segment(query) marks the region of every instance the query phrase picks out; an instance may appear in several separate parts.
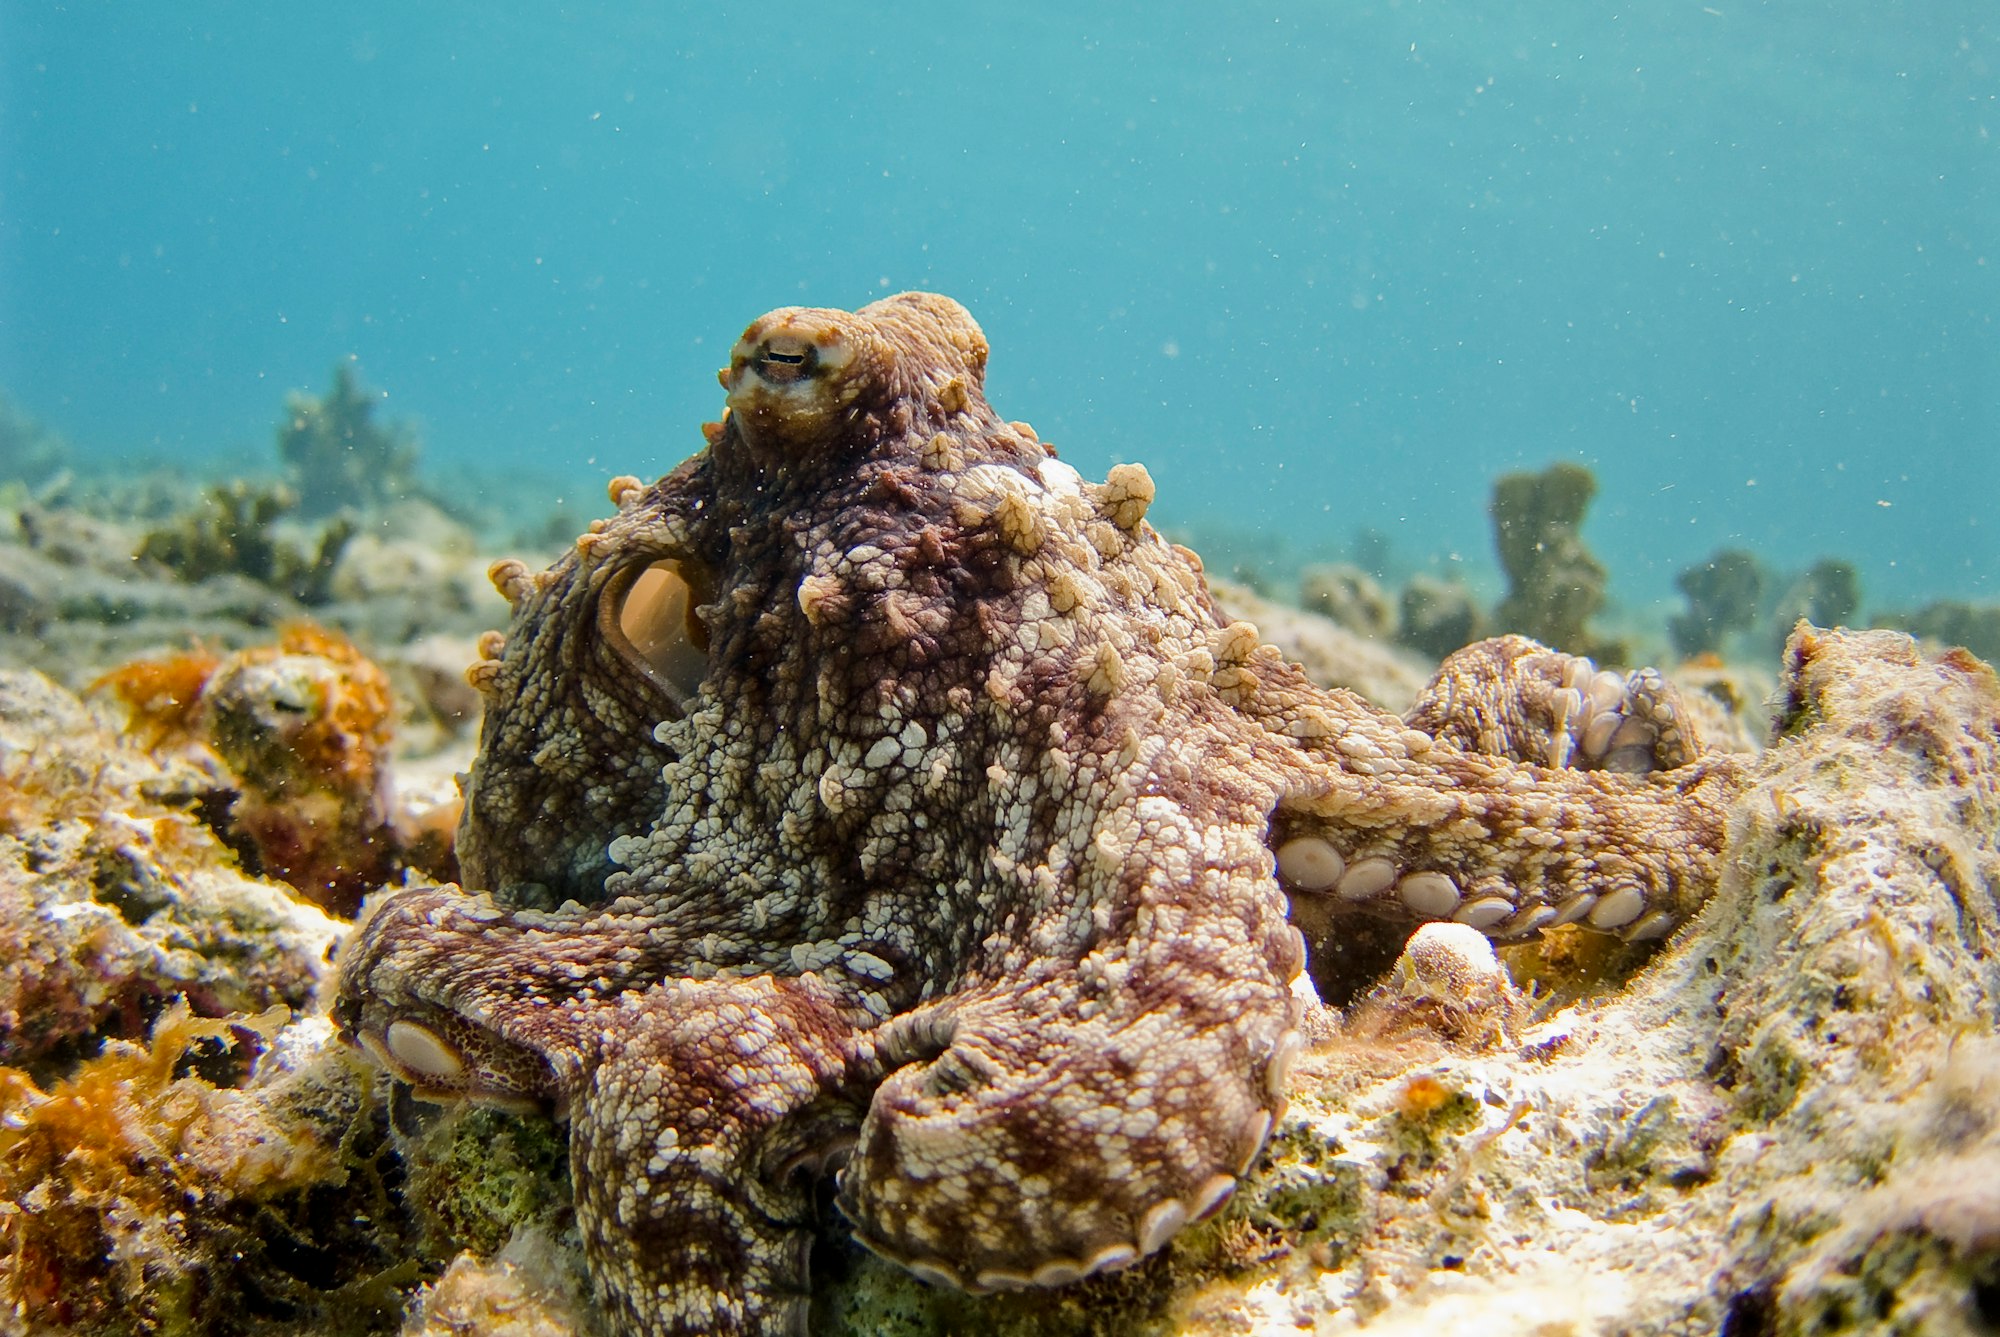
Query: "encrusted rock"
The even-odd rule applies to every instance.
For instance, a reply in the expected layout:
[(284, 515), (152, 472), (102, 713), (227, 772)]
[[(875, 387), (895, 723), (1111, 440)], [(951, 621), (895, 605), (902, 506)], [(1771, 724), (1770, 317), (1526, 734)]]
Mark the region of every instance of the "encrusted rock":
[(79, 701), (39, 674), (0, 672), (0, 1061), (22, 1064), (103, 1033), (142, 1038), (144, 1021), (158, 1002), (185, 994), (203, 1014), (259, 1013), (277, 1003), (304, 1007), (318, 987), (340, 925), (277, 884), (243, 877), (233, 856), (189, 807), (214, 790), (214, 777), (185, 762), (159, 759), (101, 725)]

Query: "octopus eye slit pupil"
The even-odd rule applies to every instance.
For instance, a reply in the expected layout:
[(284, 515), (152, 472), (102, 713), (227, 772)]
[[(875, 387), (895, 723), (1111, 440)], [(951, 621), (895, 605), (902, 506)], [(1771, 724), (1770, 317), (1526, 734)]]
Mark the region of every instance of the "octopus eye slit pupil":
[(807, 379), (816, 374), (820, 363), (818, 350), (809, 345), (794, 351), (777, 348), (765, 343), (758, 351), (756, 363), (758, 373), (765, 379), (775, 384), (788, 384)]

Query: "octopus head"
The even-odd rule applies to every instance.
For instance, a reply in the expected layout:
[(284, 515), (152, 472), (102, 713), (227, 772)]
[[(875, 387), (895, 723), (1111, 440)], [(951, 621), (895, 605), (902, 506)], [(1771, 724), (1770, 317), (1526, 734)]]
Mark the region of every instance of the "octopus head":
[[(862, 424), (890, 425), (898, 405), (920, 417), (940, 419), (985, 403), (980, 395), (988, 348), (982, 332), (962, 306), (938, 295), (904, 292), (853, 312), (788, 306), (754, 320), (733, 349), (729, 366), (720, 373), (736, 435), (761, 466), (778, 468), (824, 458), (869, 435)], [(905, 431), (913, 422), (895, 422)]]

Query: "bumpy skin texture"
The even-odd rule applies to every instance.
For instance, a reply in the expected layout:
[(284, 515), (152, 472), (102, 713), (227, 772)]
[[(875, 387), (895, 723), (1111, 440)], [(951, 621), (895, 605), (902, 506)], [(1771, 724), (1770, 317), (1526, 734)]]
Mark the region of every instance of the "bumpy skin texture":
[(1523, 764), (1518, 758), (1693, 753), (1657, 679), (1622, 698), (1584, 663), (1523, 643), (1469, 650), (1419, 707), (1428, 721), (1477, 718), (1461, 746), (1306, 681), (1245, 624), (1220, 625), (1195, 559), (1143, 522), (1152, 482), (1134, 465), (1093, 486), (983, 399), (984, 336), (955, 302), (908, 293), (855, 312), (784, 308), (750, 326), (723, 376), (731, 411), (703, 452), (651, 487), (614, 483), (619, 508), (548, 572), (495, 568), (516, 609), (512, 632), (475, 671), (488, 711), (460, 840), (468, 885), (401, 892), (380, 901), (345, 951), (335, 1015), (346, 1032), (424, 1094), (545, 1105), (570, 1116), (579, 1217), (599, 1289), (630, 1333), (772, 1333), (803, 1327), (811, 1177), (838, 1167), (840, 1207), (863, 1243), (932, 1280), (976, 1289), (1059, 1284), (1133, 1262), (1224, 1201), (1283, 1108), (1305, 944), (1287, 920), (1287, 886), (1411, 921), (1452, 916), (1499, 934), (1575, 917), (1632, 934), (1662, 931), (1706, 894), (1736, 773), (1724, 759), (1641, 776)]

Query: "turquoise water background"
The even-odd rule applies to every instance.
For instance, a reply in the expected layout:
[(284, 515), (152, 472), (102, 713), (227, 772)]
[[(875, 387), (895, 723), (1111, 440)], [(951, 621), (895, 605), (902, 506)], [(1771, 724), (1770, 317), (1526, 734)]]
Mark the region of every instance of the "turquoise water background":
[(1869, 606), (1936, 595), (2000, 599), (2000, 244), (2000, 12), (1985, 4), (1098, 4), (730, 6), (4, 3), (0, 37), (0, 389), (97, 460), (163, 456), (202, 469), (273, 471), (271, 435), (287, 390), (323, 390), (342, 356), (423, 432), (426, 467), (469, 495), (503, 474), (545, 476), (596, 501), (603, 476), (661, 472), (700, 445), (697, 425), (721, 407), (713, 373), (747, 320), (781, 303), (853, 306), (903, 287), (938, 288), (967, 303), (990, 335), (990, 397), (1092, 476), (1122, 458), (1146, 462), (1162, 486), (1154, 518), (1201, 533), (1329, 553), (1372, 526), (1412, 563), (1490, 565), (1485, 503), (1495, 474), (1567, 458), (1590, 464), (1603, 484), (1588, 533), (1629, 600), (1667, 596), (1674, 571), (1723, 545), (1748, 545), (1782, 567), (1833, 554), (1860, 566)]

